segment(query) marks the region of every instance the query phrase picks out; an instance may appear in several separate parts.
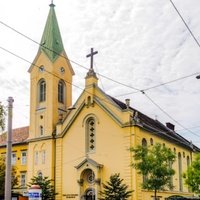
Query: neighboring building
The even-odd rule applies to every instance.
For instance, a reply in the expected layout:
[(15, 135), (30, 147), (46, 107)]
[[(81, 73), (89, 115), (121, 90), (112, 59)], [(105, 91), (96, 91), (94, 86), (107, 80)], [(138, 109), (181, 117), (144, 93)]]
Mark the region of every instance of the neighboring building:
[[(29, 135), (29, 128), (27, 127), (23, 127), (21, 128), (13, 129), (12, 134), (12, 152), (11, 161), (13, 166), (16, 167), (17, 173), (18, 178), (19, 176), (19, 183), (17, 187), (18, 189), (13, 190), (22, 194), (25, 192), (27, 192), (27, 164), (28, 146), (27, 139)], [(2, 133), (4, 134), (0, 135), (0, 155), (2, 156), (6, 156), (6, 133)]]
[(57, 194), (56, 200), (73, 199), (98, 199), (100, 190), (102, 189), (102, 183), (106, 182), (112, 173), (120, 173), (121, 178), (129, 185), (129, 189), (133, 190), (132, 200), (147, 200), (152, 199), (153, 193), (141, 189), (142, 177), (137, 171), (130, 166), (133, 161), (132, 155), (128, 149), (139, 144), (146, 145), (153, 145), (156, 143), (160, 143), (170, 148), (177, 154), (177, 160), (172, 167), (177, 171), (172, 180), (175, 187), (172, 191), (165, 191), (159, 192), (160, 199), (163, 200), (167, 197), (173, 195), (192, 195), (183, 183), (182, 174), (190, 164), (193, 157), (193, 153), (200, 150), (173, 130), (173, 125), (169, 123), (165, 126), (158, 121), (152, 119), (129, 106), (129, 102), (124, 103), (108, 95), (99, 88), (98, 83), (98, 79), (93, 69), (92, 65), (87, 74), (85, 80), (85, 88), (72, 108), (72, 78), (74, 72), (65, 52), (54, 9), (54, 5), (50, 3), (50, 9), (40, 46), (33, 65), (29, 68), (31, 83), (30, 124), (28, 144), (28, 180), (35, 175), (43, 175), (55, 180), (55, 186)]

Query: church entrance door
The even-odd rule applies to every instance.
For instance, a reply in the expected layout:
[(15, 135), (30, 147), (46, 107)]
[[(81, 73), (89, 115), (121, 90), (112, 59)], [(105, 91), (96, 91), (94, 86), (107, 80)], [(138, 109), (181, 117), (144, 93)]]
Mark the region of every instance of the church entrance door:
[(85, 196), (85, 200), (96, 200), (95, 196), (95, 192), (94, 189), (88, 189), (86, 192)]

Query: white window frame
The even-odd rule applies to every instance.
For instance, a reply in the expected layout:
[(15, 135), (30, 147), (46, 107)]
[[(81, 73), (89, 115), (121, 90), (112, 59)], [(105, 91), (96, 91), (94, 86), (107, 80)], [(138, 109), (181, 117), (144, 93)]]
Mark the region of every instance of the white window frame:
[(11, 159), (11, 163), (12, 165), (16, 165), (17, 157), (16, 152), (12, 152)]
[[(26, 165), (27, 163), (27, 151), (21, 151), (21, 165)], [(23, 155), (24, 154), (26, 155)]]
[(25, 172), (21, 172), (20, 175), (20, 183), (21, 187), (26, 187), (26, 183), (27, 173)]

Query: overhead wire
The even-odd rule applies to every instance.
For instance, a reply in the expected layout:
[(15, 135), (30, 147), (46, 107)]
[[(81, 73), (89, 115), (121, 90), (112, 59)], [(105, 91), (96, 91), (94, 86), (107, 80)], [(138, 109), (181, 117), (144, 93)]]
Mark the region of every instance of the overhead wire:
[(169, 0), (177, 13), (186, 27), (194, 40), (198, 46), (199, 48), (200, 46), (200, 44), (197, 39), (188, 25), (181, 14), (176, 6), (172, 0)]
[[(98, 75), (103, 77), (109, 80), (124, 86), (135, 90), (138, 92), (129, 93), (127, 94), (131, 94), (140, 92), (143, 94), (150, 100), (146, 95), (145, 91), (162, 86), (176, 81), (190, 77), (195, 75), (199, 73), (199, 72), (196, 73), (192, 74), (187, 76), (181, 77), (177, 79), (163, 83), (147, 88), (146, 88), (142, 90), (135, 87), (130, 86), (115, 80), (101, 74), (97, 73)], [(34, 40), (10, 26), (1, 21), (0, 22), (1, 24), (5, 26), (19, 34), (37, 44), (42, 47), (47, 49), (55, 53), (59, 56), (63, 57), (73, 63), (83, 68), (88, 70), (89, 69), (80, 64), (60, 54), (59, 54), (51, 49), (41, 44)], [(180, 123), (175, 120), (167, 113), (157, 104), (151, 99), (151, 102), (156, 106), (165, 114), (178, 124), (180, 125)], [(13, 53), (9, 51), (4, 48), (0, 47), (2, 49), (7, 52), (12, 54), (12, 55), (16, 56), (16, 54)], [(17, 57), (31, 64), (34, 64), (19, 56), (17, 55)], [(78, 86), (75, 85), (71, 83), (74, 86), (82, 90), (84, 90)], [(184, 128), (185, 130), (189, 130), (190, 129)], [(181, 125), (182, 129), (184, 126)], [(39, 67), (38, 65), (37, 67)]]
[[(38, 68), (39, 70), (40, 66), (36, 65), (36, 64), (31, 62), (24, 58), (6, 49), (0, 46), (0, 50), (1, 49), (10, 54), (30, 64)], [(82, 91), (84, 91), (85, 90), (86, 93), (91, 94), (90, 92), (80, 87), (81, 86), (78, 86), (66, 80), (62, 80), (66, 83), (70, 84), (75, 87), (81, 90)], [(99, 100), (104, 101), (109, 104), (110, 104), (115, 107), (117, 108), (119, 107), (115, 104), (109, 101), (105, 98), (99, 98)], [(52, 75), (57, 78), (59, 79), (61, 78), (57, 75), (49, 71), (44, 68), (44, 71), (51, 75)]]
[[(96, 74), (106, 79), (121, 85), (127, 87), (131, 89), (136, 90), (136, 92), (135, 92), (124, 94), (124, 96), (128, 94), (139, 93), (137, 92), (145, 91), (159, 87), (168, 84), (184, 79), (188, 78), (192, 76), (194, 76), (200, 73), (200, 72), (198, 72), (188, 75), (182, 77), (169, 81), (159, 84), (146, 88), (142, 89), (137, 88), (123, 83), (106, 76), (98, 72), (96, 72)], [(86, 70), (88, 70), (88, 68), (77, 62), (73, 60), (72, 60), (65, 56), (60, 54), (53, 50), (45, 46), (34, 40), (28, 36), (19, 31), (5, 23), (1, 21), (0, 22), (0, 23), (8, 28), (22, 36), (38, 45), (54, 53), (59, 56), (64, 58), (78, 66)], [(194, 36), (193, 33), (192, 35)]]
[(170, 81), (159, 84), (149, 87), (142, 89), (139, 91), (131, 92), (118, 95), (117, 97), (124, 96), (125, 96), (138, 93), (144, 91), (146, 91), (157, 88), (158, 87), (162, 86), (175, 82), (185, 79), (190, 77), (195, 76), (199, 74), (200, 74), (200, 72), (196, 72), (194, 73), (193, 73), (189, 75), (184, 76)]
[[(106, 76), (102, 74), (97, 72), (96, 74), (106, 79), (116, 83), (123, 86), (127, 87), (131, 89), (136, 90), (135, 92), (132, 92), (120, 95), (121, 96), (125, 96), (127, 95), (136, 93), (149, 90), (152, 89), (163, 86), (167, 84), (169, 84), (183, 79), (188, 78), (192, 76), (194, 76), (200, 73), (200, 72), (198, 72), (188, 75), (182, 77), (169, 81), (159, 84), (146, 88), (142, 89), (137, 88), (123, 83)], [(64, 58), (78, 66), (84, 68), (82, 69), (88, 70), (88, 68), (84, 66), (73, 60), (72, 60), (65, 56), (60, 54), (53, 50), (45, 46), (34, 40), (28, 36), (19, 31), (5, 23), (1, 21), (0, 22), (1, 24), (15, 32), (29, 40), (42, 47), (54, 53), (59, 56)]]
[[(88, 70), (88, 68), (74, 61), (63, 55), (62, 55), (55, 51), (51, 49), (44, 45), (43, 45), (36, 41), (24, 34), (10, 26), (5, 23), (1, 21), (0, 22), (0, 23), (10, 29), (24, 37), (29, 40), (42, 47), (56, 54), (57, 55), (66, 59), (72, 63), (76, 64), (77, 66), (81, 67), (86, 70)], [(114, 82), (116, 83), (124, 86), (135, 90), (140, 91), (139, 89), (125, 84), (115, 80), (111, 78), (106, 76), (99, 73), (96, 73), (100, 76), (104, 78)]]
[(194, 135), (198, 137), (200, 137), (200, 135), (199, 135), (194, 132), (190, 130), (184, 126), (170, 115), (167, 113), (169, 112), (167, 112), (160, 106), (148, 95), (144, 92), (144, 95), (157, 107), (164, 113), (166, 114), (164, 115), (166, 115), (172, 120), (175, 122), (181, 127), (185, 130), (186, 130)]

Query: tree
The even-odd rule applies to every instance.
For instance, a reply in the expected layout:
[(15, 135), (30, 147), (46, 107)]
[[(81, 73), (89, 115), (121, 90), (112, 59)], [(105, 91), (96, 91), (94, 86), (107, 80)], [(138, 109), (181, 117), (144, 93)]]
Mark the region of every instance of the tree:
[(189, 187), (190, 189), (191, 187), (192, 192), (194, 192), (198, 194), (200, 197), (200, 153), (198, 153), (195, 158), (195, 159), (192, 163), (190, 167), (187, 169), (186, 173), (183, 174), (184, 180), (185, 178), (185, 182)]
[[(5, 173), (6, 169), (5, 158), (1, 156), (0, 159), (0, 196), (4, 196), (5, 188)], [(17, 175), (17, 171), (15, 167), (12, 167), (12, 180), (11, 185), (12, 189), (16, 187), (15, 186), (19, 185), (18, 184), (18, 179), (19, 177)]]
[(6, 115), (5, 108), (0, 101), (0, 132), (2, 129), (2, 132), (5, 128), (5, 117)]
[(103, 184), (104, 191), (100, 191), (101, 196), (100, 200), (127, 200), (131, 195), (132, 191), (127, 191), (128, 187), (127, 185), (122, 183), (123, 181), (123, 179), (120, 179), (120, 174), (113, 174), (115, 175), (111, 175), (110, 178), (109, 182), (107, 181), (105, 185), (103, 182), (102, 186)]
[(159, 190), (163, 190), (167, 187), (171, 189), (173, 188), (172, 182), (171, 179), (175, 172), (171, 167), (176, 157), (174, 153), (171, 150), (160, 144), (157, 144), (151, 147), (143, 146), (138, 146), (137, 148), (133, 148), (129, 149), (135, 154), (133, 156), (136, 162), (131, 165), (138, 170), (139, 170), (139, 173), (143, 175), (143, 180), (142, 187), (143, 189), (152, 190), (154, 191), (154, 196), (156, 200), (157, 198), (157, 191)]
[(56, 193), (55, 192), (54, 186), (52, 184), (52, 179), (51, 181), (48, 177), (38, 176), (34, 176), (31, 180), (31, 182), (29, 182), (28, 187), (31, 187), (33, 185), (39, 185), (42, 190), (42, 200), (54, 200), (55, 198)]

